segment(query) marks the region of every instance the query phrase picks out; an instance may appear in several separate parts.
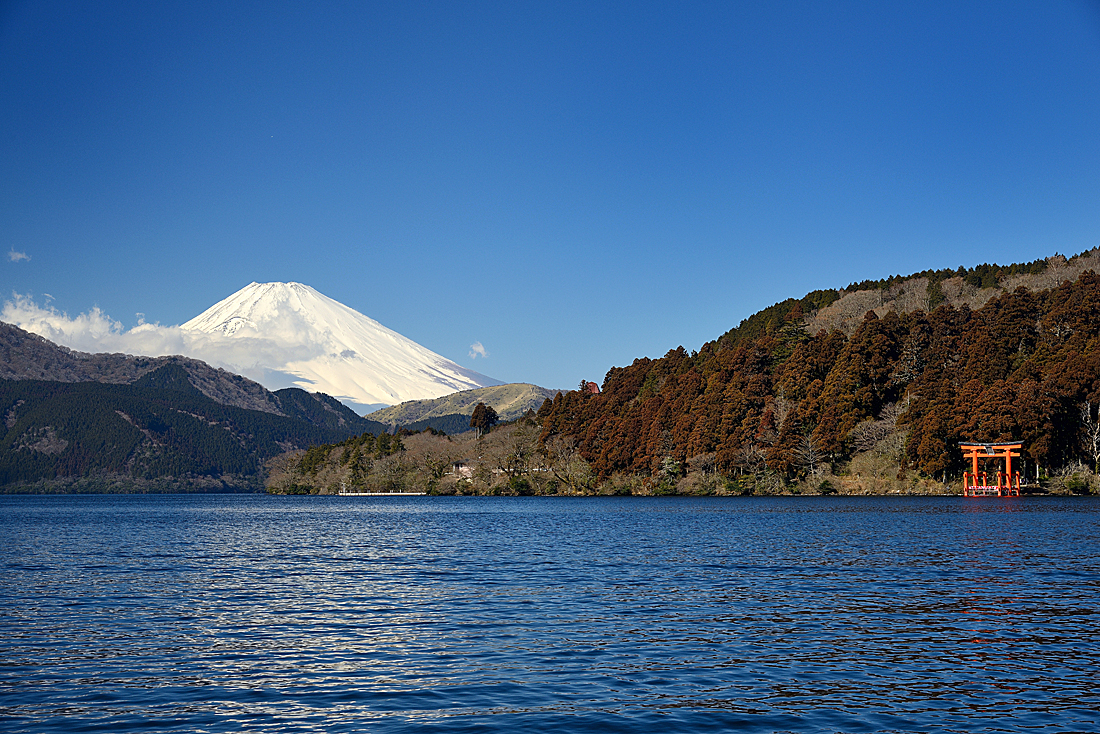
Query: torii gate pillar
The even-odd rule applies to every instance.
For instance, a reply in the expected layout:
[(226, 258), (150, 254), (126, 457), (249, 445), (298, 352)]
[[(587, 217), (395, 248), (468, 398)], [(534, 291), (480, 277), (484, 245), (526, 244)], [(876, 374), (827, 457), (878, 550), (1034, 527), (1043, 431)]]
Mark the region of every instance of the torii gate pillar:
[[(966, 457), (971, 459), (972, 472), (964, 472), (963, 496), (1020, 496), (1020, 474), (1012, 471), (1012, 458), (1022, 456), (1017, 452), (1023, 448), (1021, 443), (1006, 443), (1002, 444), (986, 443), (960, 443), (960, 447)], [(979, 473), (978, 466), (979, 458), (986, 460), (1003, 458), (1005, 462), (1005, 472), (997, 471), (997, 485), (989, 485), (986, 472)], [(977, 483), (979, 475), (983, 482)]]

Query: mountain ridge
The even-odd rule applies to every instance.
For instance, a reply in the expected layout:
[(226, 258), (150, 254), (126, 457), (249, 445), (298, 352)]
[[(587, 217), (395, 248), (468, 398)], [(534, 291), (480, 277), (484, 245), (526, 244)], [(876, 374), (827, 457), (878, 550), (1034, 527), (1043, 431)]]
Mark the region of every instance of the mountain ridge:
[(312, 394), (297, 388), (286, 388), (272, 392), (248, 378), (211, 366), (200, 360), (182, 356), (146, 357), (115, 353), (84, 353), (67, 348), (11, 324), (0, 322), (0, 380), (33, 380), (68, 383), (94, 382), (102, 384), (130, 385), (165, 366), (177, 367), (185, 373), (187, 382), (201, 394), (218, 404), (304, 420), (320, 427), (377, 432), (382, 424), (364, 418), (330, 396), (319, 393)]
[(216, 402), (223, 404), (282, 415), (281, 409), (271, 392), (258, 383), (220, 368), (215, 368), (200, 360), (182, 356), (148, 357), (117, 353), (86, 353), (67, 348), (12, 324), (0, 321), (0, 379), (13, 380), (31, 379), (62, 382), (98, 382), (106, 384), (129, 384), (165, 364), (178, 364), (186, 369), (195, 387)]
[(977, 309), (999, 296), (1021, 287), (1034, 291), (1047, 290), (1066, 281), (1074, 281), (1087, 270), (1100, 271), (1100, 246), (1068, 258), (1057, 254), (1028, 263), (1018, 263), (1002, 266), (986, 263), (970, 268), (928, 270), (904, 276), (898, 275), (851, 284), (845, 288), (816, 290), (800, 298), (789, 298), (752, 314), (713, 342), (720, 347), (734, 345), (740, 338), (752, 338), (782, 327), (794, 312), (794, 318), (808, 334), (837, 329), (851, 336), (860, 325), (866, 313), (873, 311), (880, 318), (891, 312), (903, 314), (918, 310), (929, 312), (941, 304)]
[(453, 416), (471, 416), (477, 404), (482, 403), (494, 408), (501, 421), (509, 421), (520, 417), (529, 410), (537, 410), (546, 399), (552, 399), (558, 391), (539, 387), (528, 383), (511, 383), (503, 385), (487, 387), (453, 393), (436, 399), (409, 401), (368, 414), (369, 418), (392, 427), (427, 426), (432, 419), (452, 418), (447, 426), (454, 426)]

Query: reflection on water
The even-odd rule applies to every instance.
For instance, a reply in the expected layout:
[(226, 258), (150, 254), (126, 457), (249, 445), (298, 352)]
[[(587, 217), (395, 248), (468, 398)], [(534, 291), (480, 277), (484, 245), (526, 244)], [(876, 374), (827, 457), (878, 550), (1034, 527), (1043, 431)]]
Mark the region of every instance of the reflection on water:
[(344, 731), (467, 730), (622, 731), (1056, 731), (1093, 729), (1100, 696), (1094, 692), (1100, 502), (1089, 498), (789, 498), (624, 499), (188, 496), (0, 497), (0, 729), (8, 731)]

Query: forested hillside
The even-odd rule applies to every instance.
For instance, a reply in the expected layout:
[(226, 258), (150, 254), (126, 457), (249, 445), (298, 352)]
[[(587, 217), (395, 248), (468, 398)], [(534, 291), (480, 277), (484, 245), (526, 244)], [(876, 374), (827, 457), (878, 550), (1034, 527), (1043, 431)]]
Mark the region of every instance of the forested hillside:
[(182, 365), (167, 363), (129, 384), (27, 380), (0, 380), (0, 414), (4, 420), (0, 443), (0, 486), (6, 491), (43, 491), (78, 488), (86, 491), (125, 490), (163, 491), (167, 489), (257, 490), (263, 487), (263, 461), (285, 451), (335, 441), (377, 425), (364, 421), (351, 423), (333, 406), (300, 390), (283, 396), (291, 416), (227, 406), (212, 400), (192, 385)]
[(281, 415), (280, 406), (272, 394), (256, 382), (222, 369), (216, 369), (201, 361), (180, 356), (154, 357), (101, 353), (83, 353), (60, 346), (11, 324), (0, 322), (0, 380), (38, 380), (64, 382), (96, 382), (112, 384), (129, 384), (167, 364), (180, 365), (186, 372), (190, 383), (214, 402)]
[[(381, 444), (370, 437), (285, 454), (272, 462), (270, 492), (334, 492), (343, 487), (470, 494), (655, 494), (955, 492), (963, 466), (959, 441), (1023, 442), (1022, 468), (1030, 491), (1100, 491), (1095, 470), (1100, 454), (1100, 276), (1087, 268), (1099, 255), (1094, 250), (1074, 259), (1057, 258), (1018, 265), (937, 271), (856, 284), (842, 291), (820, 291), (767, 308), (695, 353), (678, 347), (659, 359), (640, 359), (607, 372), (601, 392), (568, 391), (546, 400), (537, 412), (480, 436), (449, 437), (424, 433)], [(880, 304), (851, 324), (850, 306), (876, 290)], [(912, 294), (947, 293), (930, 312)], [(845, 327), (819, 328), (824, 310)], [(1055, 287), (1028, 289), (1022, 281)]]
[[(1100, 402), (1100, 277), (1088, 270), (1077, 279), (1037, 293), (1022, 287), (995, 295), (979, 309), (942, 303), (931, 311), (866, 313), (849, 337), (842, 329), (807, 331), (817, 312), (838, 300), (819, 292), (799, 301), (784, 302), (743, 322), (741, 327), (691, 353), (679, 347), (659, 359), (640, 359), (608, 372), (599, 395), (573, 391), (559, 396), (539, 410), (543, 441), (554, 436), (571, 436), (600, 479), (629, 474), (673, 483), (698, 466), (765, 485), (859, 469), (861, 456), (873, 452), (890, 457), (899, 478), (918, 474), (947, 481), (962, 471), (958, 441), (1022, 441), (1029, 477), (1082, 461), (1094, 467), (1100, 455), (1097, 407)], [(1030, 264), (1025, 270), (1044, 271), (1046, 265)]]

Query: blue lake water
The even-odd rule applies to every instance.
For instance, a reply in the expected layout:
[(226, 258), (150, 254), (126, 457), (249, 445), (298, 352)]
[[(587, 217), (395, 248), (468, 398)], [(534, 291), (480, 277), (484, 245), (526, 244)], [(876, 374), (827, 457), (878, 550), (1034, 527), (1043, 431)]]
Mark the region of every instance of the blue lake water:
[(184, 496), (0, 496), (0, 730), (15, 732), (150, 732), (647, 731), (706, 732), (1093, 731), (1100, 729), (1100, 501), (1095, 498), (515, 498)]

